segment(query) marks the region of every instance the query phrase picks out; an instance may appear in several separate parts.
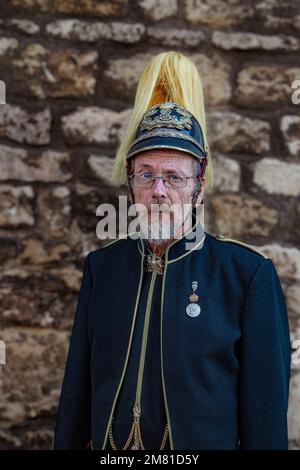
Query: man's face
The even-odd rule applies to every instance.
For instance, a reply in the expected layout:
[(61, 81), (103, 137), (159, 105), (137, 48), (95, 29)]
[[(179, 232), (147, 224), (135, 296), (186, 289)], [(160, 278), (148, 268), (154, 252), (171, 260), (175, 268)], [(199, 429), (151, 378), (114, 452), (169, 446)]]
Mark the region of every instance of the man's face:
[[(152, 184), (141, 185), (136, 182), (136, 178), (133, 178), (133, 191), (136, 204), (142, 204), (147, 207), (147, 221), (144, 214), (139, 214), (140, 218), (140, 229), (142, 233), (146, 231), (146, 225), (151, 227), (151, 236), (146, 238), (150, 239), (152, 243), (158, 243), (161, 239), (165, 240), (172, 237), (181, 227), (187, 216), (187, 205), (184, 212), (184, 205), (192, 203), (192, 198), (197, 182), (195, 175), (195, 158), (182, 151), (167, 149), (152, 149), (154, 150), (143, 151), (135, 157), (134, 173), (150, 173), (154, 175), (161, 175), (170, 174), (182, 177), (186, 176), (195, 178), (187, 179), (186, 186), (182, 187), (168, 187), (161, 178), (155, 179)], [(197, 202), (200, 203), (203, 196), (204, 184)], [(155, 204), (156, 206), (151, 211), (151, 204)], [(170, 212), (171, 205), (175, 210)]]

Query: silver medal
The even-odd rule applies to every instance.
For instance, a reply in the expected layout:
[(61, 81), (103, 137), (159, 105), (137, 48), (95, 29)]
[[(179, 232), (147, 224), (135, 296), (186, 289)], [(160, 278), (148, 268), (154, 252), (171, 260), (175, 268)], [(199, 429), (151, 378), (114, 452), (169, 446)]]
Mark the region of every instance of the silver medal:
[(186, 313), (191, 317), (195, 317), (199, 315), (201, 311), (201, 309), (199, 305), (195, 303), (191, 303), (187, 305), (186, 309)]

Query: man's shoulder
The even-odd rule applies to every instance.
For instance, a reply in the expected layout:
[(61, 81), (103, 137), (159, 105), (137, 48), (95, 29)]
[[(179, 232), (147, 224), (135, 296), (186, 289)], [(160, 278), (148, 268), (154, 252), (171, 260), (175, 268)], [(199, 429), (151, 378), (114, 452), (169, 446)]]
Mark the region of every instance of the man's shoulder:
[(267, 255), (263, 253), (263, 251), (255, 247), (254, 245), (246, 243), (242, 241), (228, 236), (225, 234), (219, 233), (215, 235), (209, 235), (216, 241), (216, 245), (225, 246), (225, 250), (230, 250), (238, 254), (242, 254), (253, 255), (260, 258), (268, 259)]
[(212, 257), (228, 267), (229, 271), (231, 269), (237, 270), (251, 276), (260, 265), (268, 264), (269, 258), (259, 249), (252, 245), (240, 240), (228, 236), (224, 234), (219, 233), (217, 234), (206, 234)]
[(234, 279), (240, 279), (243, 284), (249, 284), (256, 274), (264, 276), (266, 280), (275, 273), (276, 269), (271, 258), (270, 258), (261, 250), (255, 246), (223, 234), (218, 233), (217, 235), (208, 234), (209, 246), (211, 255), (214, 262), (218, 261), (218, 265), (222, 267), (222, 272)]
[(117, 238), (109, 241), (105, 241), (103, 245), (103, 246), (100, 247), (91, 251), (87, 254), (87, 258), (88, 256), (90, 260), (99, 259), (97, 258), (107, 255), (105, 254), (110, 255), (113, 253), (118, 253), (124, 251), (124, 250), (129, 248), (129, 246), (136, 245), (137, 241), (136, 239), (132, 238), (127, 235), (127, 236)]

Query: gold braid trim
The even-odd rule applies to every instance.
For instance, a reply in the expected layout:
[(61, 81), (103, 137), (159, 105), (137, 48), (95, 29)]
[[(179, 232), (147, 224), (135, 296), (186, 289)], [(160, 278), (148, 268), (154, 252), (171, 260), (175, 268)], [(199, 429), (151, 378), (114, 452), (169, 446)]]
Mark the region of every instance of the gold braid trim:
[(256, 249), (252, 246), (238, 240), (227, 237), (223, 234), (218, 234), (214, 237), (217, 239), (221, 241), (225, 241), (238, 244), (239, 245), (249, 249), (250, 250), (258, 254), (266, 259), (268, 259), (268, 258), (265, 254), (260, 251)]
[[(130, 433), (124, 446), (122, 449), (118, 449), (113, 438), (112, 431), (112, 421), (111, 421), (109, 429), (109, 437), (111, 445), (114, 451), (115, 450), (127, 450), (134, 435), (134, 444), (132, 445), (136, 446), (131, 450), (145, 450), (144, 444), (141, 437), (141, 431), (140, 427), (139, 418), (135, 419), (132, 425)], [(168, 424), (166, 424), (163, 436), (161, 445), (159, 450), (163, 450), (165, 446), (167, 440), (168, 432)]]

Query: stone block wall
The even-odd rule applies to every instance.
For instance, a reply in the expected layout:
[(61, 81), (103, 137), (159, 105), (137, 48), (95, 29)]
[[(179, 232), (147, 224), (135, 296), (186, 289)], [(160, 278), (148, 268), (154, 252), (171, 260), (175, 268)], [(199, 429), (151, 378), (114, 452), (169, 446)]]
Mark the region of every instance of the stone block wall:
[[(300, 79), (300, 9), (298, 0), (230, 0), (2, 0), (0, 8), (0, 79), (6, 83), (6, 105), (0, 105), (0, 290), (1, 322), (0, 339), (6, 342), (7, 365), (0, 365), (0, 449), (50, 449), (57, 404), (82, 272), (84, 254), (102, 245), (96, 236), (96, 207), (103, 202), (117, 203), (117, 196), (126, 192), (110, 184), (113, 159), (131, 112), (137, 82), (145, 64), (158, 52), (173, 49), (183, 51), (195, 61), (204, 82), (210, 144), (214, 160), (215, 186), (205, 199), (206, 230), (212, 233), (222, 232), (259, 247), (272, 258), (278, 270), (287, 299), (292, 340), (300, 339), (300, 103), (293, 102), (293, 83)], [(300, 448), (300, 365), (293, 364), (289, 419), (290, 448)]]

